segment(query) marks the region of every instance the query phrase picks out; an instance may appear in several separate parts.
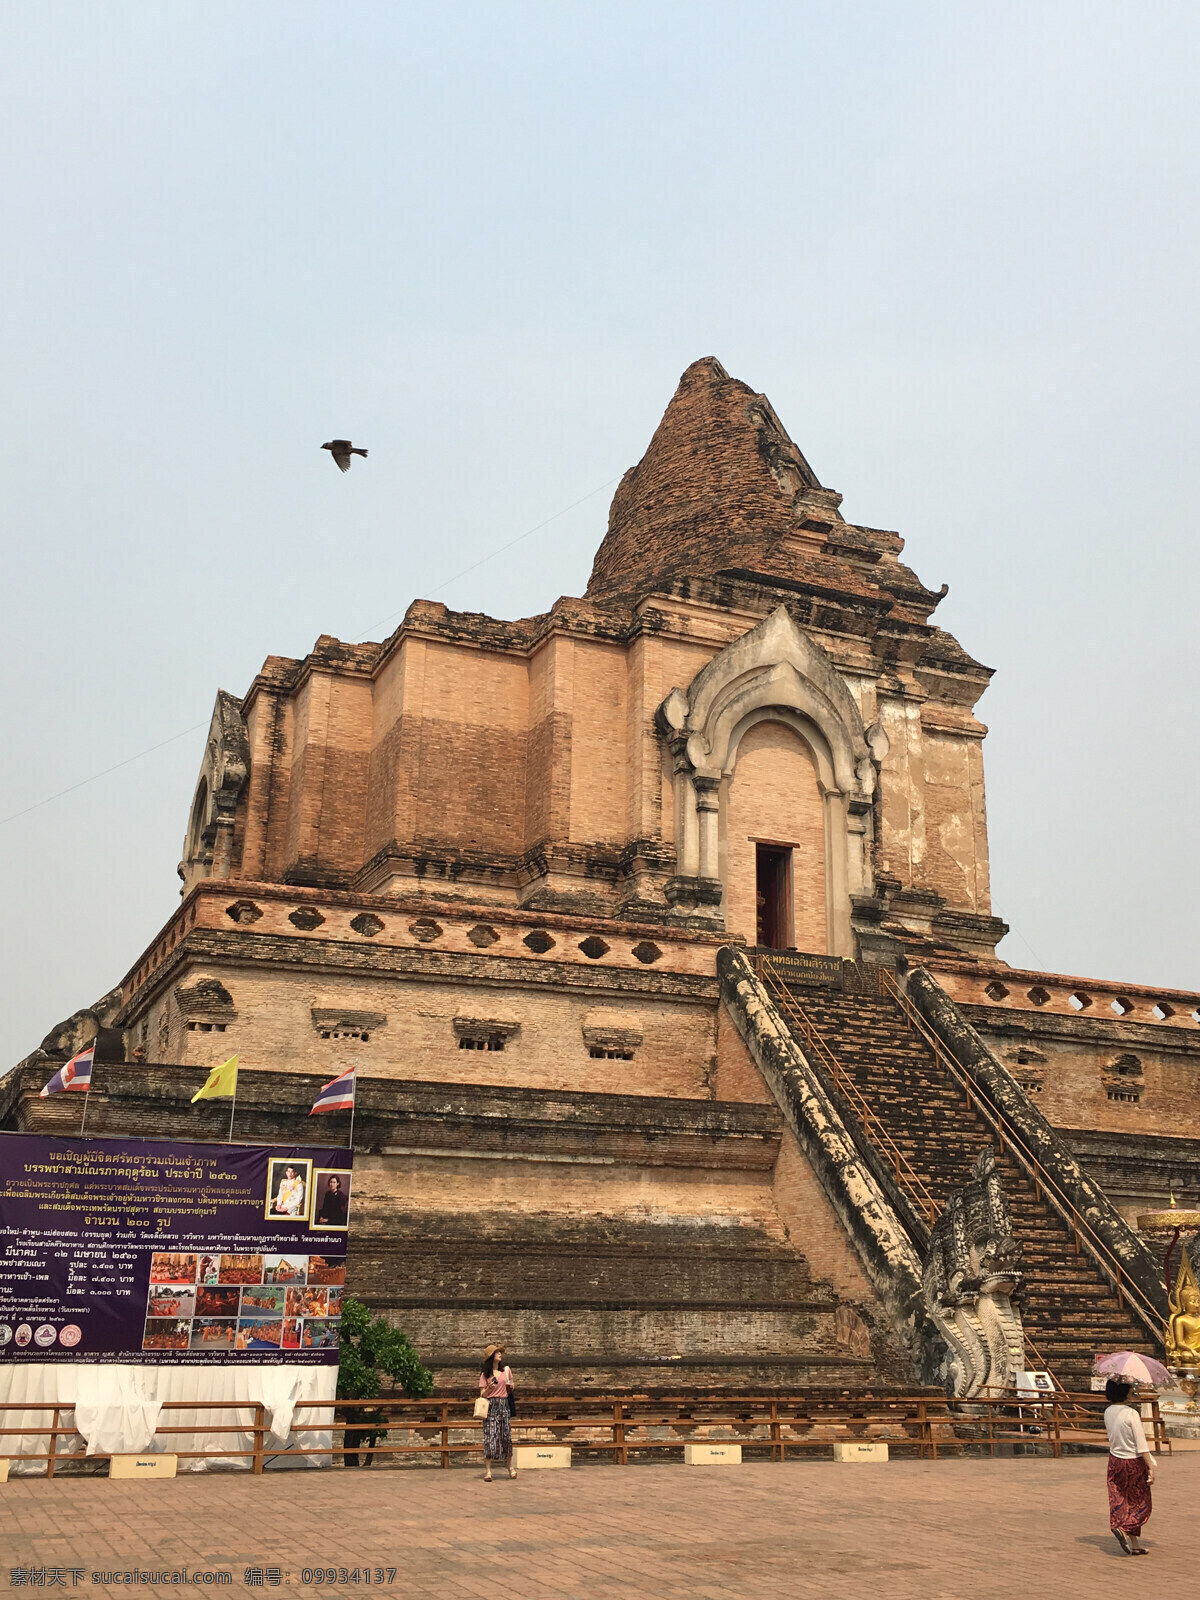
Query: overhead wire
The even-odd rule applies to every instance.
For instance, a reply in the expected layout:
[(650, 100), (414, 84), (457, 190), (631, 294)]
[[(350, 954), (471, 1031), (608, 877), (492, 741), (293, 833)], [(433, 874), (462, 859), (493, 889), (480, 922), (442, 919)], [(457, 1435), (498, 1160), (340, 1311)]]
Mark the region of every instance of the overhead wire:
[(145, 750), (122, 760), (20, 810), (0, 819), (0, 826), (16, 820), (45, 805), (90, 784), (179, 740), (205, 726), (207, 718)]
[[(556, 512), (520, 535), (489, 553), (429, 591), (425, 598), (432, 598), (439, 594), (463, 577), (470, 574), (489, 561), (513, 548), (524, 540), (585, 503), (619, 481), (619, 475), (589, 492), (578, 500)], [(359, 642), (365, 640), (368, 633), (385, 626), (405, 613), (405, 608), (394, 612), (369, 625), (367, 632), (359, 636)]]
[[(196, 731), (207, 724), (205, 719), (134, 755), (120, 761), (0, 819), (0, 826), (4, 826), (156, 752)], [(432, 598), (494, 558), (506, 552), (619, 481), (619, 477), (614, 477), (545, 519), (442, 582), (427, 595)], [(405, 613), (401, 609), (370, 625), (367, 632), (383, 626)], [(359, 636), (359, 643), (367, 637), (365, 633)]]

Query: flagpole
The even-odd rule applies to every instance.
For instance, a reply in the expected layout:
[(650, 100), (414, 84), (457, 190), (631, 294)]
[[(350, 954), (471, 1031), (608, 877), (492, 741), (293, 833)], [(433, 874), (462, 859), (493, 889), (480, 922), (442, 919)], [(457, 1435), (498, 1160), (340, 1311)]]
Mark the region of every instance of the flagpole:
[(231, 1111), (227, 1142), (232, 1142), (232, 1135), (236, 1102), (236, 1079), (235, 1082), (235, 1091), (231, 1101)]
[(85, 1098), (82, 1110), (80, 1137), (84, 1137), (84, 1131), (86, 1124), (86, 1119), (90, 1094), (90, 1077), (89, 1079), (89, 1087), (85, 1092)]
[(356, 1056), (354, 1067), (355, 1074), (354, 1085), (354, 1093), (352, 1099), (351, 1110), (349, 1143), (351, 1152), (353, 1152), (354, 1140), (353, 1136), (354, 1132), (354, 1119), (356, 1106), (357, 1076), (358, 1060)]

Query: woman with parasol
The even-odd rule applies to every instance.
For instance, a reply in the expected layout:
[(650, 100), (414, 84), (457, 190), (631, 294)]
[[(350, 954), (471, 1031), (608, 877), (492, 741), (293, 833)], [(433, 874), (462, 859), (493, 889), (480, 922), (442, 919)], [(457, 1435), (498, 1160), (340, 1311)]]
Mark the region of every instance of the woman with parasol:
[(1109, 1403), (1103, 1415), (1109, 1442), (1107, 1481), (1111, 1531), (1126, 1554), (1138, 1557), (1149, 1553), (1141, 1542), (1141, 1533), (1152, 1512), (1151, 1488), (1155, 1474), (1154, 1460), (1146, 1440), (1140, 1409), (1127, 1403), (1134, 1381), (1156, 1385), (1169, 1381), (1169, 1375), (1159, 1362), (1130, 1351), (1097, 1358), (1096, 1370), (1107, 1377), (1105, 1393)]

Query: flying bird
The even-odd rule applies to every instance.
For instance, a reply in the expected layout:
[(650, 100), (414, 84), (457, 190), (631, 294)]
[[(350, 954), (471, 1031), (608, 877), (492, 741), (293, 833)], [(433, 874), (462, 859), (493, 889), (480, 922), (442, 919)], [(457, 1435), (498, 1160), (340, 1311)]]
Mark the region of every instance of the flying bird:
[(342, 472), (348, 471), (351, 464), (351, 457), (356, 454), (366, 458), (369, 452), (364, 448), (354, 447), (349, 440), (340, 440), (336, 439), (322, 444), (322, 448), (331, 452), (334, 460)]

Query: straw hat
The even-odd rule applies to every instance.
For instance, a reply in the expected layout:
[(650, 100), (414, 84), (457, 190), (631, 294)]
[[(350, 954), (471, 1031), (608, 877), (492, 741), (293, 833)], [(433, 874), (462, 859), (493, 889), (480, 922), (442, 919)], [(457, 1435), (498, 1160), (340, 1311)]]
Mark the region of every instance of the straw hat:
[(491, 1344), (485, 1349), (484, 1356), (485, 1361), (504, 1349), (503, 1344)]

